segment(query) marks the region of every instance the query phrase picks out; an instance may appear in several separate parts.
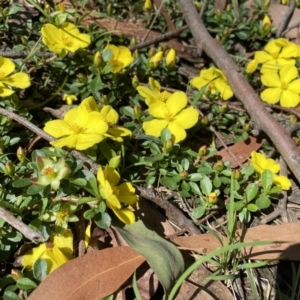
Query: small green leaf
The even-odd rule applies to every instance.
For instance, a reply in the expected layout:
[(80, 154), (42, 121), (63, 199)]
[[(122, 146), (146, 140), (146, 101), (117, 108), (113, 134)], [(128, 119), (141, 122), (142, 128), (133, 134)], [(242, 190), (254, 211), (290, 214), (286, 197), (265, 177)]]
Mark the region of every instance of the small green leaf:
[(201, 174), (197, 173), (191, 173), (193, 174), (189, 174), (188, 178), (190, 179), (188, 180), (195, 181), (200, 181), (203, 177)]
[(39, 258), (34, 262), (33, 269), (33, 274), (35, 278), (36, 279), (41, 282), (42, 281), (46, 278), (47, 274), (47, 264), (45, 260), (46, 259)]
[(46, 187), (47, 186), (36, 185), (34, 184), (30, 186), (29, 187), (27, 190), (27, 194), (30, 195), (34, 195), (39, 193), (43, 191)]
[(246, 187), (245, 194), (247, 201), (248, 202), (252, 201), (256, 196), (258, 192), (258, 185), (255, 183), (251, 183)]
[(190, 185), (192, 191), (196, 194), (201, 196), (202, 195), (200, 191), (199, 186), (194, 182), (189, 182), (189, 186)]
[(12, 184), (12, 186), (18, 188), (27, 186), (31, 184), (30, 178), (23, 178), (15, 180)]
[(273, 174), (272, 172), (268, 170), (264, 170), (261, 175), (261, 179), (262, 185), (265, 191), (268, 191), (272, 185), (273, 183)]
[(91, 81), (90, 86), (91, 91), (95, 94), (102, 88), (103, 84), (99, 75), (96, 75), (94, 79)]
[(172, 138), (170, 130), (168, 128), (164, 128), (161, 132), (161, 139), (164, 144), (166, 141), (171, 139)]
[(121, 107), (120, 109), (120, 113), (126, 116), (128, 116), (134, 118), (135, 118), (135, 116), (133, 108), (129, 106), (125, 106), (127, 107)]
[(162, 184), (167, 187), (171, 189), (172, 190), (173, 190), (177, 189), (179, 185), (178, 184), (178, 183), (180, 179), (179, 180), (175, 180), (177, 179), (173, 177), (164, 177), (160, 179), (161, 184)]
[(258, 209), (257, 205), (252, 203), (248, 203), (250, 204), (247, 204), (247, 209), (251, 212), (256, 212)]
[(213, 183), (214, 187), (219, 188), (220, 187), (222, 183), (221, 179), (217, 176), (213, 179)]
[(261, 209), (265, 209), (269, 207), (270, 207), (271, 203), (271, 202), (268, 196), (262, 196), (258, 198), (255, 202), (258, 208)]
[(99, 228), (105, 229), (111, 226), (111, 220), (112, 220), (109, 214), (105, 212), (103, 213), (99, 213), (94, 216), (94, 220), (96, 224)]
[(5, 300), (21, 300), (21, 298), (19, 298), (17, 294), (12, 291), (8, 290), (7, 289), (4, 293), (3, 298)]
[(28, 278), (24, 277), (23, 278), (19, 278), (16, 283), (17, 287), (24, 290), (28, 290), (33, 289), (37, 287), (37, 284), (35, 282)]
[(97, 210), (93, 208), (91, 209), (89, 209), (84, 212), (83, 217), (88, 220), (89, 220), (94, 217), (97, 213)]
[(200, 183), (201, 189), (203, 193), (207, 196), (212, 192), (212, 183), (210, 179), (206, 176), (205, 176), (201, 179)]
[(200, 205), (194, 209), (193, 208), (192, 215), (191, 213), (193, 219), (198, 219), (200, 218), (205, 214), (207, 206), (205, 203), (204, 205)]

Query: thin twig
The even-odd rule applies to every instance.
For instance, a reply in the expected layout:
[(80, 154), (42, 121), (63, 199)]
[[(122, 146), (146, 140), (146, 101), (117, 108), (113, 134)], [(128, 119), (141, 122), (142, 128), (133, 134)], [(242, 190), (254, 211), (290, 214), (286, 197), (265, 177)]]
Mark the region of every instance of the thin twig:
[(2, 207), (0, 207), (0, 218), (1, 218), (7, 222), (7, 223), (13, 227), (18, 231), (23, 234), (23, 236), (30, 240), (34, 243), (43, 242), (45, 241), (44, 237), (40, 234), (34, 231), (29, 227), (25, 224), (16, 218)]
[(289, 7), (281, 22), (276, 34), (276, 37), (279, 38), (282, 34), (283, 30), (285, 29), (289, 22), (295, 9), (296, 5), (295, 0), (291, 0), (289, 6)]

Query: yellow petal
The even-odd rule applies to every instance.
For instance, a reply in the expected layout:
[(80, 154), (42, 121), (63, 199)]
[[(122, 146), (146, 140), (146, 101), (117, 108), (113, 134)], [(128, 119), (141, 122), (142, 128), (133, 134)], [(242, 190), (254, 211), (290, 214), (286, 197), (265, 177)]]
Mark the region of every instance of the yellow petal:
[(114, 125), (117, 124), (119, 117), (119, 116), (116, 110), (115, 110), (109, 105), (104, 105), (100, 108), (99, 112), (103, 115), (105, 122), (106, 122), (110, 125)]
[(124, 68), (130, 65), (134, 59), (133, 58), (130, 51), (127, 47), (123, 46), (120, 46), (119, 49), (118, 61), (122, 62), (123, 64), (123, 68)]
[(16, 73), (14, 74), (9, 76), (0, 81), (14, 87), (18, 87), (19, 88), (24, 89), (30, 86), (31, 85), (29, 76), (25, 73)]
[(198, 118), (199, 114), (197, 110), (195, 108), (191, 107), (184, 109), (177, 115), (171, 121), (181, 126), (182, 128), (187, 129), (191, 128), (192, 127), (198, 122)]
[(135, 194), (135, 189), (132, 185), (131, 183), (127, 182), (126, 183), (122, 183), (119, 187), (118, 185), (119, 194), (118, 198), (120, 201), (121, 202), (128, 205), (132, 205), (136, 203), (139, 199), (140, 198), (136, 195)]
[(155, 119), (153, 120), (147, 121), (143, 123), (143, 128), (146, 134), (151, 136), (158, 137), (162, 134), (161, 133), (162, 129), (167, 128), (168, 124), (168, 121), (166, 120), (161, 120)]
[(2, 81), (2, 79), (6, 77), (11, 73), (14, 71), (15, 67), (14, 63), (10, 59), (0, 56), (0, 81)]
[(296, 67), (294, 66), (289, 65), (285, 65), (280, 69), (279, 73), (281, 81), (284, 81), (285, 83), (289, 83), (293, 80), (298, 77), (298, 71)]
[(106, 166), (106, 168), (104, 170), (104, 175), (105, 179), (109, 181), (109, 182), (112, 186), (116, 186), (119, 183), (120, 179), (120, 175), (115, 168), (113, 168)]
[[(181, 110), (187, 106), (187, 97), (185, 93), (180, 91), (174, 93), (167, 99), (166, 104), (169, 113), (174, 116), (180, 112)], [(150, 107), (149, 112), (151, 108), (152, 107)]]
[(279, 102), (282, 93), (282, 89), (280, 88), (267, 88), (262, 92), (260, 96), (263, 101), (268, 103), (271, 104), (275, 104)]
[(286, 108), (294, 107), (298, 106), (298, 105), (300, 102), (300, 97), (298, 93), (294, 93), (294, 92), (288, 90), (284, 90), (281, 95), (280, 100), (280, 105), (283, 107), (288, 107)]
[(85, 242), (85, 247), (87, 250), (91, 236), (91, 224), (90, 224), (86, 227), (85, 234), (85, 240), (84, 238)]
[(135, 216), (133, 212), (128, 208), (120, 209), (114, 208), (116, 207), (111, 207), (111, 208), (116, 216), (124, 223), (128, 225), (129, 225), (135, 222)]
[(94, 98), (95, 97), (89, 96), (91, 97), (86, 98), (81, 102), (80, 106), (85, 106), (89, 112), (96, 111), (100, 110), (99, 109), (99, 108)]
[(161, 87), (160, 83), (153, 78), (151, 77), (149, 77), (149, 84), (154, 91), (159, 92), (161, 88)]
[(0, 97), (7, 97), (13, 94), (14, 92), (14, 91), (6, 87), (2, 84), (0, 82)]
[(281, 81), (278, 74), (274, 72), (268, 72), (270, 73), (266, 73), (261, 76), (261, 80), (263, 84), (267, 87), (281, 87)]
[(35, 261), (41, 257), (46, 250), (46, 243), (42, 243), (37, 247), (29, 250), (23, 255), (22, 260), (22, 265), (26, 268), (30, 269), (32, 268)]
[(70, 126), (63, 120), (54, 120), (50, 121), (45, 124), (44, 131), (49, 134), (56, 138), (65, 137), (63, 136), (68, 136), (74, 133), (74, 132), (70, 130)]
[(77, 135), (77, 139), (74, 148), (78, 150), (85, 150), (102, 141), (103, 141), (104, 137), (104, 136), (97, 133), (82, 133)]
[[(60, 148), (66, 147), (71, 148), (76, 148), (78, 136), (76, 134), (72, 134), (72, 135), (65, 137), (58, 139), (60, 140), (55, 141), (51, 141), (50, 144), (55, 147)], [(85, 150), (83, 149), (77, 149), (80, 150)]]
[(73, 235), (71, 230), (70, 229), (66, 229), (60, 234), (56, 235), (53, 237), (53, 241), (54, 247), (58, 248), (63, 252), (66, 257), (72, 258), (73, 250)]
[(215, 87), (221, 95), (221, 97), (223, 100), (227, 100), (233, 96), (233, 92), (231, 88), (227, 82), (222, 79), (216, 79), (215, 82)]
[(264, 63), (266, 62), (274, 59), (274, 57), (268, 53), (264, 51), (256, 51), (255, 54), (254, 59), (260, 63)]
[(290, 180), (285, 176), (276, 176), (276, 174), (273, 178), (273, 182), (278, 186), (279, 186), (284, 190), (288, 190), (290, 189), (292, 185)]
[(300, 79), (297, 79), (293, 81), (288, 85), (288, 90), (295, 93), (300, 94)]
[(167, 104), (161, 101), (159, 101), (154, 103), (149, 107), (149, 114), (156, 118), (164, 119), (166, 115), (170, 114), (168, 109)]
[(174, 143), (178, 143), (186, 138), (186, 133), (185, 129), (176, 123), (174, 122), (170, 122), (168, 126), (168, 128), (173, 136), (174, 136)]

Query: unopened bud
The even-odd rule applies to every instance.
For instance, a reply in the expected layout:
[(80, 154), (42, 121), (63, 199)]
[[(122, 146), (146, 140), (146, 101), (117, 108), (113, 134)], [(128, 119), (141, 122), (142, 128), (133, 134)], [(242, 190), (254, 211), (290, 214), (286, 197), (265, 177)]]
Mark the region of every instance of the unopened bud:
[(7, 162), (5, 165), (4, 169), (4, 173), (9, 176), (12, 176), (14, 174), (14, 170), (15, 170), (14, 166), (11, 162)]
[(59, 3), (58, 6), (60, 13), (63, 13), (61, 14), (65, 13), (65, 7), (64, 3)]
[(134, 75), (132, 79), (132, 85), (135, 90), (139, 85), (139, 80), (137, 76), (138, 75)]
[(19, 279), (24, 277), (24, 275), (21, 271), (16, 269), (12, 269), (11, 271), (11, 275), (14, 280), (17, 281)]
[(206, 155), (208, 151), (207, 150), (207, 146), (205, 145), (201, 147), (200, 147), (198, 151), (198, 155), (200, 158)]
[(17, 155), (18, 160), (22, 163), (24, 163), (26, 159), (26, 154), (25, 150), (21, 147), (18, 147), (16, 155)]
[(109, 162), (109, 167), (113, 168), (115, 169), (119, 167), (121, 162), (121, 156), (119, 155), (117, 156), (116, 156), (110, 159)]
[(225, 12), (230, 12), (231, 10), (232, 9), (230, 4), (227, 5), (225, 10), (227, 11)]
[(66, 101), (67, 105), (72, 105), (74, 101), (77, 101), (78, 100), (76, 96), (77, 95), (69, 94), (64, 94), (63, 96), (63, 100)]
[(135, 49), (132, 55), (133, 55), (133, 58), (136, 59), (139, 57), (139, 53), (138, 49)]
[(136, 105), (135, 105), (133, 109), (135, 117), (138, 119), (140, 119), (142, 115), (142, 111), (140, 106)]
[(176, 62), (176, 52), (173, 48), (169, 50), (166, 56), (165, 61), (166, 66), (168, 69), (172, 69), (174, 66)]
[(227, 112), (228, 110), (228, 105), (227, 104), (223, 104), (220, 109), (220, 113), (223, 114)]
[(255, 59), (251, 60), (246, 66), (245, 71), (247, 74), (251, 74), (256, 70), (258, 65), (258, 61)]
[(270, 2), (270, 0), (264, 0), (262, 5), (262, 9), (265, 10), (267, 10), (269, 6)]
[(149, 11), (150, 10), (151, 10), (153, 6), (151, 0), (145, 0), (144, 5), (144, 9)]
[(28, 39), (26, 37), (22, 36), (21, 35), (21, 40), (23, 45), (27, 46), (28, 44)]
[(156, 53), (156, 49), (152, 47), (148, 50), (148, 56), (149, 58), (153, 57)]
[(214, 192), (210, 193), (207, 197), (207, 202), (210, 204), (216, 204), (218, 200), (218, 197), (216, 193)]
[(228, 38), (229, 37), (229, 33), (230, 33), (228, 28), (226, 27), (223, 31), (222, 33), (225, 38)]
[(110, 16), (112, 16), (113, 10), (112, 4), (110, 2), (107, 6), (107, 14)]
[(292, 115), (289, 120), (289, 123), (292, 125), (296, 123), (297, 123), (297, 117), (294, 115)]
[(135, 37), (132, 37), (130, 41), (130, 46), (135, 46), (137, 43), (137, 41)]
[(266, 32), (267, 31), (270, 29), (271, 25), (271, 21), (268, 15), (265, 15), (262, 22), (263, 26), (263, 28)]
[(103, 60), (102, 57), (101, 53), (98, 51), (97, 51), (94, 56), (93, 61), (94, 67), (95, 65), (98, 69), (101, 65)]
[(224, 164), (223, 161), (219, 160), (221, 161), (218, 161), (214, 164), (213, 169), (217, 172), (219, 173), (222, 172), (223, 168), (224, 168)]
[(217, 9), (215, 13), (215, 17), (219, 20), (221, 19), (222, 15), (221, 11), (218, 9)]
[(101, 99), (101, 103), (104, 105), (108, 105), (108, 100), (109, 100), (107, 96), (108, 95), (102, 95)]
[(148, 63), (149, 67), (151, 70), (155, 70), (159, 65), (163, 57), (163, 51), (160, 51), (155, 54), (155, 55), (150, 58)]
[(235, 170), (233, 170), (233, 177), (235, 180), (239, 180), (241, 177), (241, 172), (237, 169)]
[(196, 7), (198, 11), (202, 8), (202, 3), (198, 1), (195, 0), (194, 3), (194, 4)]
[(165, 141), (163, 146), (164, 150), (165, 153), (169, 153), (173, 148), (174, 144), (172, 140), (173, 139), (169, 139)]
[(80, 73), (78, 74), (77, 75), (77, 81), (81, 83), (85, 83), (83, 84), (87, 83), (87, 79), (86, 75), (82, 74), (84, 73)]
[(251, 130), (251, 125), (248, 123), (243, 126), (243, 131), (248, 132)]
[(187, 179), (188, 177), (188, 172), (185, 170), (184, 170), (180, 172), (180, 175), (183, 180)]
[(203, 116), (200, 121), (200, 122), (203, 126), (207, 126), (209, 122), (208, 118), (205, 116)]

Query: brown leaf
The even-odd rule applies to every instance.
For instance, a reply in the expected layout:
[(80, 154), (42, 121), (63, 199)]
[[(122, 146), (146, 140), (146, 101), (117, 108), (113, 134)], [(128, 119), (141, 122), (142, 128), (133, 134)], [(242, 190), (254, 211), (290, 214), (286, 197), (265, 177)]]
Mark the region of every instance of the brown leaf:
[[(262, 225), (247, 229), (243, 231), (238, 231), (238, 234), (244, 238), (240, 239), (245, 242), (256, 241), (270, 241), (277, 242), (272, 244), (252, 247), (253, 248), (248, 247), (243, 250), (243, 255), (248, 258), (253, 259), (279, 259), (300, 260), (300, 222), (293, 223), (289, 223), (272, 226), (270, 225)], [(206, 234), (182, 237), (173, 237), (172, 241), (184, 249), (191, 250), (203, 254), (213, 251), (221, 247), (220, 243), (212, 234), (208, 233)], [(226, 242), (226, 238), (222, 237), (224, 243)]]
[(208, 283), (205, 279), (209, 276), (211, 276), (211, 272), (207, 270), (204, 266), (201, 266), (195, 270), (182, 285), (178, 294), (175, 300), (213, 300), (215, 299), (230, 300), (234, 299), (233, 296), (226, 286), (219, 281), (212, 281)]
[(220, 158), (223, 162), (228, 161), (232, 162), (231, 163), (231, 167), (234, 168), (238, 167), (238, 166), (244, 162), (250, 157), (250, 153), (253, 151), (257, 151), (261, 146), (263, 144), (264, 140), (253, 137), (250, 136), (247, 140), (248, 141), (241, 141), (227, 148), (231, 152), (231, 154), (225, 149), (218, 151), (217, 156), (220, 156)]
[[(285, 5), (275, 4), (270, 4), (269, 9), (268, 7), (268, 12), (271, 17), (272, 20), (272, 24), (277, 30), (280, 25), (284, 16), (289, 8), (289, 7)], [(300, 9), (296, 8), (295, 8), (291, 19), (286, 28), (287, 28), (296, 24), (299, 23), (300, 17)], [(288, 31), (285, 35), (285, 37), (293, 39), (296, 39), (299, 35), (299, 29), (300, 28), (296, 27)]]
[(115, 247), (89, 253), (84, 256), (72, 260), (62, 266), (46, 277), (46, 278), (30, 296), (28, 300), (67, 300), (65, 299), (74, 300), (99, 300), (117, 291), (120, 287), (145, 260), (145, 258), (133, 250), (129, 247)]

